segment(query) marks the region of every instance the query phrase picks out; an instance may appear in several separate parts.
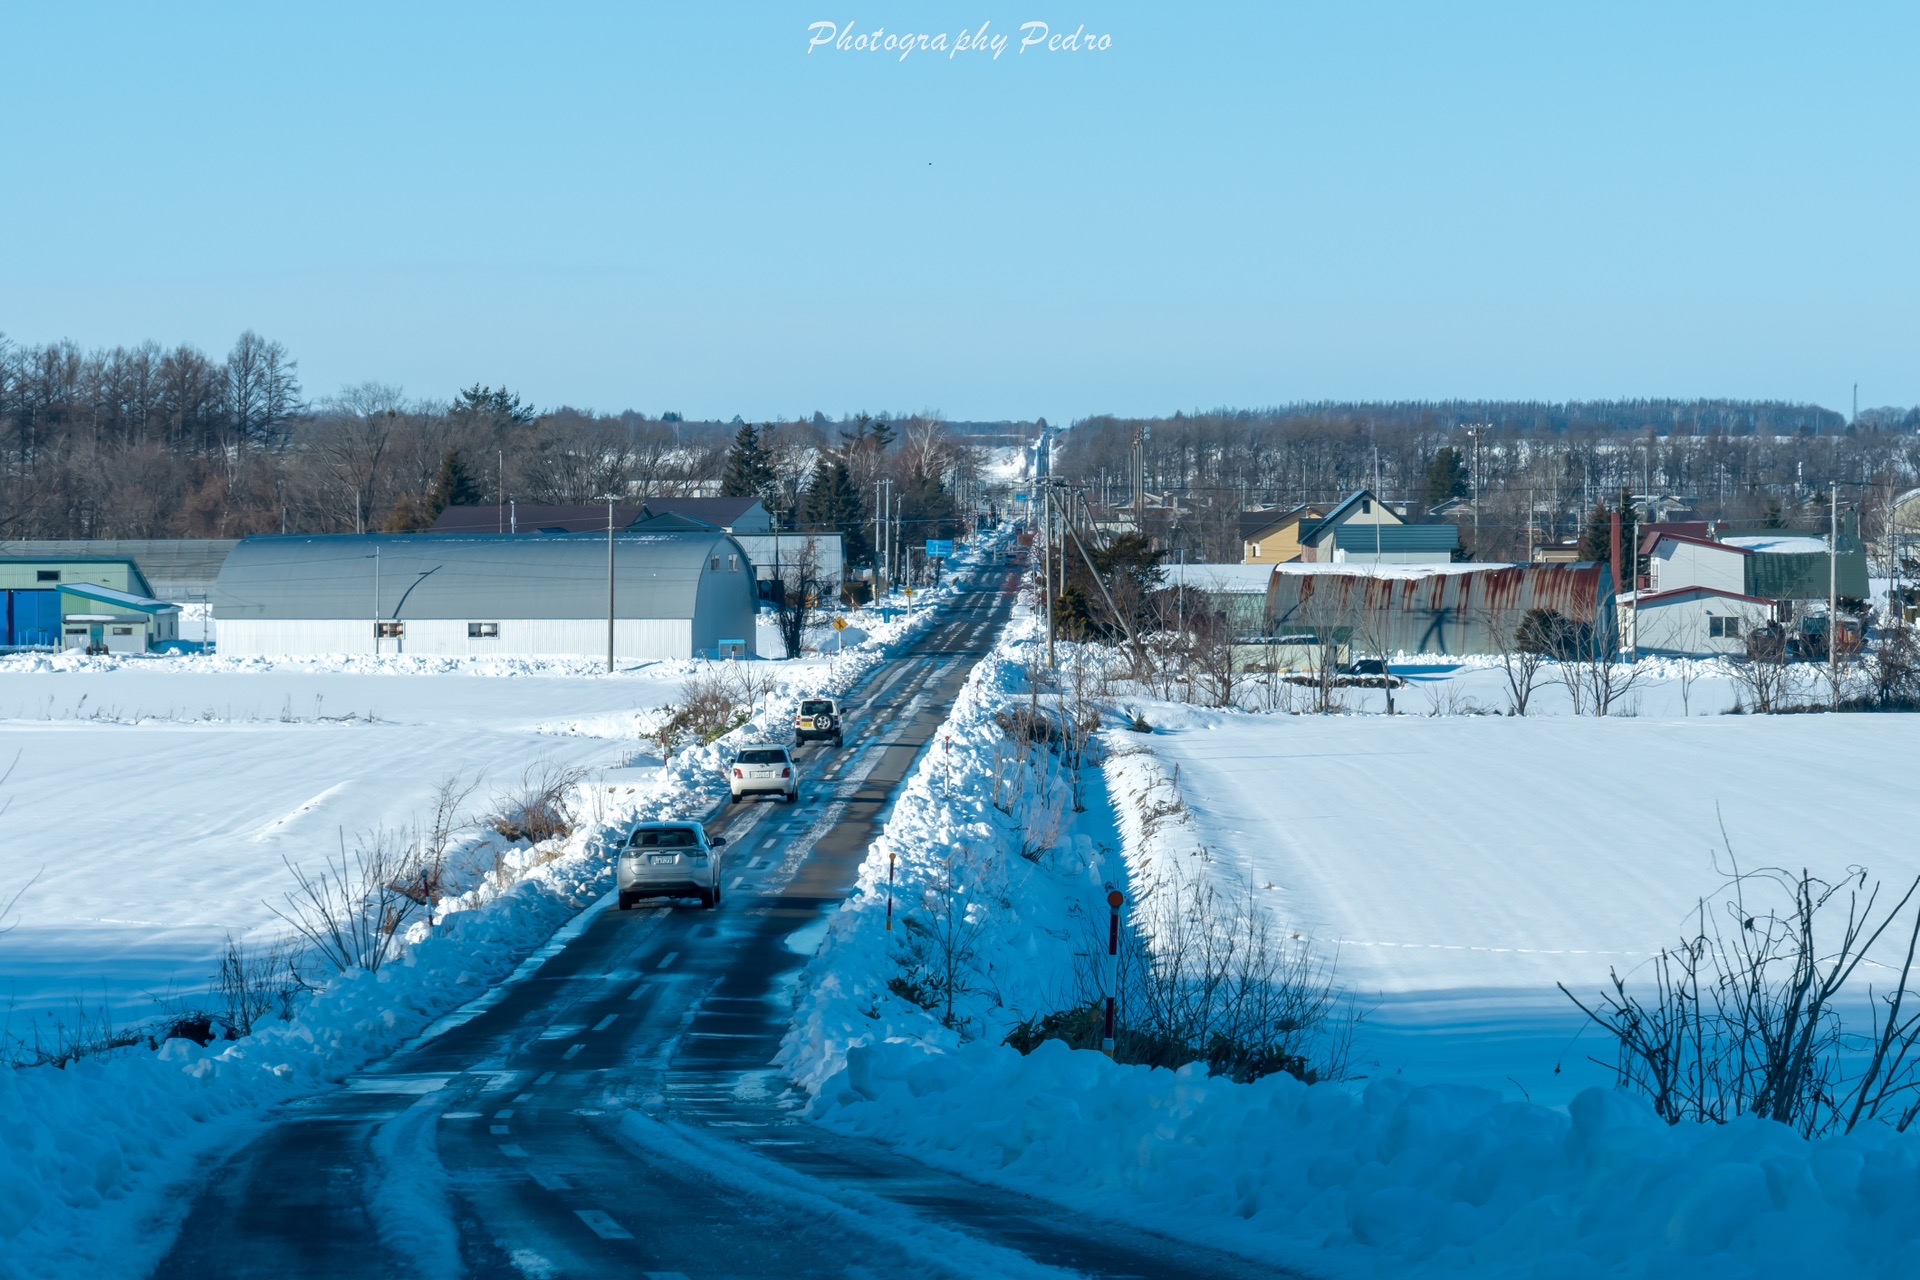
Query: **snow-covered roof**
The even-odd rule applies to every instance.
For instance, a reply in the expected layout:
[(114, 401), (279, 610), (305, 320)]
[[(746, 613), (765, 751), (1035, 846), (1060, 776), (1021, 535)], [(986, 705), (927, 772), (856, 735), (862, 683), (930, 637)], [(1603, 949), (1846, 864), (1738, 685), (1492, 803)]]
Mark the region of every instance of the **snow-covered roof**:
[(1785, 554), (1828, 554), (1828, 546), (1825, 539), (1803, 535), (1783, 534), (1782, 535), (1725, 537), (1722, 544), (1758, 552)]
[(1648, 608), (1677, 603), (1704, 595), (1763, 606), (1770, 606), (1773, 602), (1767, 599), (1708, 586), (1690, 585), (1659, 591), (1622, 593), (1615, 598), (1620, 602)]
[(1399, 579), (1415, 579), (1433, 576), (1480, 572), (1515, 567), (1506, 562), (1488, 562), (1373, 564), (1351, 562), (1311, 562), (1295, 561), (1273, 566), (1276, 571), (1285, 574), (1311, 574), (1324, 573)]
[(1209, 564), (1164, 565), (1164, 584), (1170, 586), (1183, 584), (1190, 589), (1219, 594), (1266, 594), (1275, 566), (1271, 564)]
[(157, 614), (178, 610), (175, 605), (144, 596), (90, 583), (67, 582), (60, 585), (60, 590), (64, 593), (149, 614)]

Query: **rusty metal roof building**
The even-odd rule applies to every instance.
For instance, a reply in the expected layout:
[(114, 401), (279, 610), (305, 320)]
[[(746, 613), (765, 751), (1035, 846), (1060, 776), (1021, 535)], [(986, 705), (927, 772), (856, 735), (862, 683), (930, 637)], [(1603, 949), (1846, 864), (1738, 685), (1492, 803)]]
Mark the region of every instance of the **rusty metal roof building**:
[(1528, 613), (1537, 610), (1559, 615), (1590, 633), (1596, 648), (1611, 649), (1617, 640), (1611, 569), (1600, 563), (1506, 565), (1432, 574), (1378, 573), (1329, 565), (1333, 571), (1308, 574), (1275, 573), (1267, 595), (1267, 630), (1271, 636), (1312, 637), (1324, 643), (1348, 644), (1372, 652), (1461, 655), (1498, 653), (1510, 642)]

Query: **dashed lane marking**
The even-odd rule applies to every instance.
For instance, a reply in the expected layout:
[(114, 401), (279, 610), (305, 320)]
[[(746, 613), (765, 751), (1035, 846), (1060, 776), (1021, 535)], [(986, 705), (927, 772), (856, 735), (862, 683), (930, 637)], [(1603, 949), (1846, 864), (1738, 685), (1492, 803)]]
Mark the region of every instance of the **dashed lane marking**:
[(664, 969), (670, 966), (680, 953), (677, 950), (669, 953), (658, 962), (656, 968), (660, 969)]
[(536, 1087), (543, 1086), (555, 1078), (556, 1073), (552, 1071), (548, 1071), (537, 1077), (534, 1083)]
[(745, 875), (740, 875), (735, 877), (728, 886), (730, 890), (737, 889), (745, 880)]
[(510, 1108), (506, 1108), (497, 1111), (494, 1118), (503, 1121), (512, 1119), (514, 1115), (514, 1110)]
[(603, 1239), (633, 1239), (632, 1235), (607, 1214), (598, 1210), (575, 1210), (576, 1215), (592, 1230)]
[(490, 1125), (490, 1134), (496, 1136), (507, 1136), (510, 1132), (510, 1127), (502, 1124)]
[(562, 1054), (563, 1060), (570, 1060), (579, 1054), (584, 1047), (584, 1043), (574, 1043)]
[(516, 1144), (499, 1144), (499, 1149), (503, 1155), (516, 1159), (524, 1159), (529, 1157), (525, 1149)]
[(617, 1020), (618, 1014), (609, 1014), (601, 1020), (592, 1028), (593, 1032), (600, 1032), (605, 1030)]
[(543, 1189), (552, 1192), (568, 1191), (572, 1189), (569, 1183), (559, 1174), (537, 1168), (530, 1168), (529, 1175), (533, 1181)]

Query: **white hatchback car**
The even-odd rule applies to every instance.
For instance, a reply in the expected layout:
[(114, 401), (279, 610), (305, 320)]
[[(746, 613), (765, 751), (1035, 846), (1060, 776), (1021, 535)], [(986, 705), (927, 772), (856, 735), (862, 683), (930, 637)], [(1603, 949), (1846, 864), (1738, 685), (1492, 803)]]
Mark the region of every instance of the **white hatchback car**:
[(650, 897), (696, 897), (708, 909), (717, 906), (721, 898), (722, 859), (718, 851), (726, 842), (723, 837), (708, 837), (702, 825), (692, 822), (643, 822), (636, 827), (619, 855), (617, 869), (618, 907), (628, 911), (639, 899)]
[(788, 747), (769, 744), (752, 744), (741, 748), (730, 771), (731, 803), (738, 803), (744, 798), (754, 795), (777, 795), (788, 805), (797, 802), (799, 795), (798, 772)]

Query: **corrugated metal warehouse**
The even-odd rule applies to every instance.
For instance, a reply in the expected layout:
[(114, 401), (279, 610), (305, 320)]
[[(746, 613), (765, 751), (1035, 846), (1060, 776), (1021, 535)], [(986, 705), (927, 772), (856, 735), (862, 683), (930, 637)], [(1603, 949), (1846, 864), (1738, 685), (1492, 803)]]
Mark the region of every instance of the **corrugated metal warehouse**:
[(1370, 652), (1467, 655), (1498, 653), (1532, 609), (1549, 611), (1592, 631), (1596, 645), (1612, 648), (1616, 632), (1611, 571), (1601, 563), (1488, 567), (1434, 566), (1454, 571), (1421, 573), (1418, 566), (1342, 572), (1293, 573), (1282, 567), (1275, 571), (1267, 599), (1268, 634), (1275, 637), (1309, 637)]
[[(607, 648), (608, 539), (603, 535), (421, 535), (261, 536), (242, 540), (223, 564), (212, 595), (218, 647), (222, 654), (280, 656), (375, 652), (438, 655), (605, 655)], [(753, 656), (756, 600), (753, 567), (737, 542), (722, 532), (706, 531), (666, 534), (624, 534), (614, 541), (615, 653), (626, 659)]]

